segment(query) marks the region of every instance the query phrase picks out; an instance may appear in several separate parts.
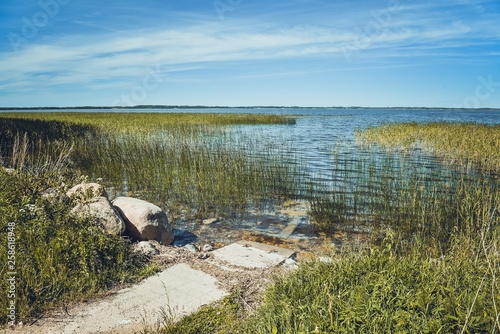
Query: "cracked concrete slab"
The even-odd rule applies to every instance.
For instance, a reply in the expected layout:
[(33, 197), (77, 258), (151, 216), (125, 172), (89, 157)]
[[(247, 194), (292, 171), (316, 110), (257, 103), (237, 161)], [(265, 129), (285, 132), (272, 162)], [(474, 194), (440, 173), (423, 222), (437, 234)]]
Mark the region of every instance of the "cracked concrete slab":
[(131, 329), (145, 322), (151, 323), (160, 322), (165, 315), (177, 320), (183, 316), (193, 312), (203, 305), (216, 301), (225, 296), (227, 292), (218, 288), (216, 279), (201, 271), (192, 269), (187, 264), (181, 263), (171, 267), (156, 275), (148, 278), (132, 288), (122, 290), (108, 300), (102, 301), (90, 306), (83, 312), (68, 320), (59, 333), (89, 333), (118, 331), (126, 332), (127, 327)]

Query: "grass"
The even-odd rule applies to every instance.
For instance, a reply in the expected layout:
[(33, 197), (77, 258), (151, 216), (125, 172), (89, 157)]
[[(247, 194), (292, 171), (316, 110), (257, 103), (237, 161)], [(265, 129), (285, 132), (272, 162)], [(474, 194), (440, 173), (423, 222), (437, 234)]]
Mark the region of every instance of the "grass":
[(485, 171), (500, 173), (500, 124), (492, 125), (469, 123), (442, 123), (411, 123), (389, 124), (360, 131), (356, 135), (362, 143), (370, 144), (374, 143), (389, 147), (400, 147), (407, 148), (421, 146), (432, 151), (450, 164), (459, 164), (470, 167), (471, 163)]
[[(187, 126), (210, 125), (217, 126), (263, 124), (294, 124), (295, 120), (290, 117), (276, 115), (254, 114), (183, 113), (140, 113), (132, 112), (130, 113), (118, 112), (38, 112), (34, 113), (30, 112), (18, 112), (14, 113), (0, 113), (0, 117), (3, 121), (16, 120), (26, 120), (40, 124), (56, 124), (63, 125), (67, 127), (79, 127), (90, 128), (112, 133), (127, 132), (135, 133), (140, 132), (144, 133), (160, 130), (164, 130), (172, 127)], [(53, 133), (62, 133), (57, 128)], [(36, 123), (35, 128), (40, 128)]]
[(246, 322), (242, 332), (247, 333), (458, 333), (492, 333), (499, 330), (499, 309), (500, 297), (496, 278), (499, 273), (497, 252), (500, 245), (497, 239), (488, 243), (489, 250), (484, 251), (480, 243), (472, 243), (468, 238), (456, 241), (455, 247), (446, 256), (438, 257), (429, 256), (429, 248), (415, 246), (404, 256), (392, 254), (389, 242), (385, 248), (372, 248), (369, 254), (348, 253), (330, 263), (315, 262), (303, 265), (300, 269), (289, 276), (277, 279), (264, 295), (261, 307)]
[(393, 152), (384, 154), (374, 152), (365, 155), (353, 165), (339, 159), (335, 162), (336, 172), (342, 175), (339, 181), (330, 185), (321, 187), (321, 194), (312, 197), (310, 213), (318, 229), (323, 232), (331, 233), (337, 230), (351, 231), (360, 230), (376, 238), (378, 234), (389, 228), (395, 231), (401, 240), (412, 240), (416, 237), (425, 241), (439, 243), (445, 248), (455, 232), (474, 234), (483, 228), (482, 223), (487, 222), (494, 226), (500, 226), (500, 216), (497, 210), (500, 206), (500, 185), (494, 177), (474, 174), (462, 173), (441, 167), (438, 161), (432, 160), (425, 156), (410, 158), (406, 155)]

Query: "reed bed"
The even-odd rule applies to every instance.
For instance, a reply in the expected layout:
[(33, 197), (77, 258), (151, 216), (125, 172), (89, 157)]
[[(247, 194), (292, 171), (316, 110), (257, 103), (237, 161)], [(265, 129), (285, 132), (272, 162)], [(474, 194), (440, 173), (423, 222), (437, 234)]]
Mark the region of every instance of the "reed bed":
[(474, 234), (481, 230), (485, 222), (494, 226), (500, 226), (500, 185), (494, 177), (471, 173), (460, 172), (442, 167), (438, 161), (424, 155), (410, 157), (405, 153), (392, 153), (372, 152), (361, 157), (354, 163), (338, 157), (335, 163), (335, 182), (320, 188), (319, 195), (311, 198), (311, 214), (319, 230), (328, 233), (338, 230), (353, 230), (375, 235), (388, 229), (396, 230), (402, 241), (414, 240), (416, 238), (426, 241), (432, 241), (446, 245), (454, 233)]
[(467, 167), (476, 166), (485, 171), (492, 172), (498, 175), (500, 171), (500, 124), (493, 125), (470, 123), (413, 123), (389, 124), (356, 132), (359, 142), (366, 144), (376, 144), (388, 147), (400, 147), (404, 148), (421, 147), (430, 150), (450, 164), (460, 164)]
[[(9, 151), (15, 144), (15, 137), (25, 130), (30, 139), (48, 142), (48, 148), (57, 145), (72, 145), (71, 159), (76, 169), (94, 179), (103, 179), (105, 184), (113, 188), (115, 194), (130, 194), (153, 202), (174, 213), (186, 208), (198, 215), (211, 214), (231, 214), (247, 209), (249, 204), (259, 205), (273, 198), (279, 198), (296, 192), (300, 166), (289, 165), (280, 160), (283, 151), (272, 149), (261, 150), (251, 143), (244, 143), (226, 133), (225, 127), (238, 125), (275, 124), (293, 124), (293, 119), (274, 115), (228, 114), (158, 113), (2, 113), (0, 117), (0, 139), (3, 151)], [(12, 165), (15, 161), (5, 153), (4, 165)]]
[(223, 130), (197, 126), (188, 128), (172, 129), (168, 131), (145, 134), (128, 134), (100, 136), (93, 139), (76, 141), (75, 149), (78, 153), (78, 163), (84, 173), (93, 177), (101, 177), (118, 193), (128, 193), (159, 204), (174, 214), (182, 210), (189, 210), (200, 216), (213, 214), (220, 215), (229, 215), (242, 212), (248, 209), (250, 204), (255, 205), (263, 204), (269, 200), (287, 197), (297, 193), (300, 179), (294, 177), (300, 174), (299, 167), (285, 164), (274, 151), (260, 152), (257, 156), (252, 143), (241, 143)]
[[(287, 116), (260, 114), (229, 114), (207, 113), (164, 113), (132, 112), (128, 113), (124, 112), (41, 112), (35, 113), (27, 112), (17, 113), (0, 113), (0, 118), (4, 121), (8, 121), (12, 119), (45, 122), (45, 126), (49, 122), (56, 122), (53, 124), (61, 124), (67, 127), (76, 126), (91, 127), (98, 130), (115, 133), (122, 132), (129, 132), (133, 133), (142, 132), (149, 132), (159, 130), (164, 130), (170, 127), (206, 125), (220, 126), (235, 125), (280, 124), (288, 125), (295, 123), (295, 119)], [(56, 129), (55, 133), (60, 133), (60, 129)]]

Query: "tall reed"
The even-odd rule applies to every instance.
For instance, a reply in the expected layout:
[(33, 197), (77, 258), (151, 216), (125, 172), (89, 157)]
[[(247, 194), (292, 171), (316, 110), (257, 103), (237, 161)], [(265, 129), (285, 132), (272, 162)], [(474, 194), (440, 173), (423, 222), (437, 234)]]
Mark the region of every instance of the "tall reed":
[(495, 226), (500, 226), (500, 216), (496, 210), (500, 205), (500, 185), (495, 178), (468, 173), (460, 173), (441, 166), (437, 160), (433, 162), (424, 156), (418, 157), (393, 152), (381, 154), (376, 152), (360, 157), (355, 166), (344, 161), (336, 161), (337, 169), (342, 177), (336, 182), (321, 189), (323, 194), (312, 198), (311, 203), (311, 214), (319, 229), (326, 232), (331, 232), (337, 229), (350, 229), (355, 228), (368, 234), (390, 228), (398, 232), (402, 240), (411, 240), (417, 236), (426, 240), (434, 240), (439, 243), (446, 244), (454, 233), (478, 233), (485, 221)]
[(294, 180), (292, 176), (298, 167), (286, 165), (280, 161), (278, 156), (263, 152), (259, 157), (253, 154), (254, 150), (251, 143), (240, 143), (221, 129), (203, 127), (171, 128), (167, 131), (144, 134), (117, 134), (101, 135), (90, 140), (77, 140), (78, 165), (82, 167), (84, 172), (95, 177), (101, 177), (112, 185), (118, 193), (128, 192), (163, 205), (173, 211), (184, 208), (193, 209), (200, 214), (231, 214), (247, 209), (249, 204), (264, 201), (271, 197), (277, 198), (294, 194), (298, 186), (299, 180)]
[(366, 144), (377, 144), (389, 147), (398, 147), (407, 148), (422, 146), (438, 155), (450, 164), (460, 164), (467, 167), (474, 165), (481, 168), (482, 170), (500, 174), (500, 124), (493, 125), (470, 123), (442, 123), (413, 123), (389, 124), (362, 130), (357, 132), (357, 137), (360, 142)]

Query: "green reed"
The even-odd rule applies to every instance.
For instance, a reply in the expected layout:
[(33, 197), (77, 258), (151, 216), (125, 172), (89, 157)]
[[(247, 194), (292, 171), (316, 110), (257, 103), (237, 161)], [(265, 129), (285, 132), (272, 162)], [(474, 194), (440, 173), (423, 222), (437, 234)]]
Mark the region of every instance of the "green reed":
[(380, 153), (374, 152), (362, 154), (354, 164), (341, 159), (334, 162), (338, 181), (322, 188), (323, 195), (311, 198), (311, 214), (320, 231), (331, 232), (337, 229), (351, 230), (356, 229), (366, 233), (379, 232), (390, 228), (398, 232), (403, 241), (417, 237), (446, 244), (454, 232), (475, 233), (480, 230), (485, 222), (496, 226), (500, 226), (500, 218), (496, 210), (500, 205), (500, 185), (495, 178), (452, 170), (423, 155), (391, 152)]
[[(62, 129), (76, 127), (85, 127), (113, 133), (122, 132), (130, 132), (134, 133), (141, 132), (148, 132), (166, 129), (172, 126), (176, 127), (182, 125), (188, 126), (205, 125), (210, 125), (221, 126), (243, 124), (247, 125), (266, 124), (295, 124), (294, 118), (277, 115), (255, 114), (229, 114), (207, 113), (162, 113), (140, 112), (32, 112), (15, 113), (0, 113), (0, 119), (4, 122), (11, 122), (12, 119), (17, 120), (26, 120), (37, 123), (27, 129), (20, 129), (21, 132), (27, 132), (27, 130), (38, 129), (43, 125), (52, 124), (56, 124), (56, 129), (52, 132), (60, 134)], [(17, 128), (24, 125), (16, 124)]]
[(128, 192), (162, 205), (173, 212), (183, 209), (191, 209), (200, 214), (231, 214), (247, 209), (250, 203), (257, 204), (271, 198), (279, 198), (294, 193), (299, 181), (294, 179), (292, 175), (297, 167), (286, 165), (272, 152), (260, 152), (260, 156), (255, 155), (255, 149), (252, 143), (242, 143), (222, 130), (203, 126), (171, 128), (167, 131), (144, 134), (117, 134), (101, 135), (88, 140), (76, 140), (75, 149), (79, 155), (77, 164), (89, 175), (103, 178), (119, 193)]
[(493, 125), (470, 123), (412, 123), (392, 124), (366, 129), (358, 132), (357, 137), (362, 144), (377, 144), (389, 147), (411, 148), (417, 146), (422, 146), (426, 149), (430, 150), (450, 164), (459, 164), (466, 166), (474, 165), (485, 171), (500, 173), (500, 124)]

